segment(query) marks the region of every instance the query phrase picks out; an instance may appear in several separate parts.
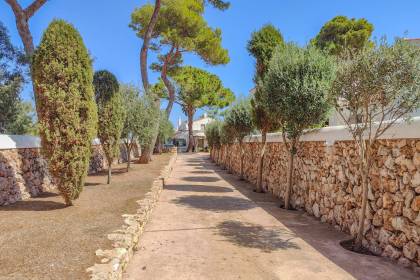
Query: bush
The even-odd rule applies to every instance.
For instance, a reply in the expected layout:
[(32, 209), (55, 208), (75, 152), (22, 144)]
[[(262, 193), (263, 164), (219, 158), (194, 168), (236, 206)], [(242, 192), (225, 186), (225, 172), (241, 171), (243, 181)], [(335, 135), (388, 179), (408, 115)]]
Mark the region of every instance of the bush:
[(43, 35), (40, 45), (34, 56), (33, 61), (34, 82), (38, 96), (36, 104), (39, 122), (39, 128), (42, 144), (42, 153), (48, 161), (50, 173), (54, 176), (59, 190), (67, 205), (72, 205), (72, 200), (77, 199), (83, 187), (88, 168), (91, 152), (91, 143), (96, 132), (97, 114), (92, 83), (93, 77), (91, 59), (79, 33), (73, 26), (62, 20), (54, 20), (49, 26)]

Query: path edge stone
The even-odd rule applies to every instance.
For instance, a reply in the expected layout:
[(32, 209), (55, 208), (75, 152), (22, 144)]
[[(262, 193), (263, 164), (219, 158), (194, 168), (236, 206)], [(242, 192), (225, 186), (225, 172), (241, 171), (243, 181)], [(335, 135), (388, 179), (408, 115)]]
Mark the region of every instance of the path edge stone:
[(134, 252), (138, 247), (140, 239), (144, 231), (145, 226), (150, 219), (152, 212), (158, 201), (166, 180), (170, 175), (175, 163), (177, 159), (177, 152), (174, 151), (167, 165), (161, 171), (159, 176), (153, 181), (151, 190), (147, 193), (143, 199), (137, 201), (139, 207), (136, 214), (123, 214), (124, 224), (121, 228), (107, 235), (107, 237), (112, 243), (113, 249), (108, 250), (98, 249), (95, 253), (98, 258), (101, 258), (100, 263), (96, 263), (92, 266), (86, 269), (86, 272), (90, 274), (90, 280), (121, 280), (124, 272), (126, 268), (133, 256)]

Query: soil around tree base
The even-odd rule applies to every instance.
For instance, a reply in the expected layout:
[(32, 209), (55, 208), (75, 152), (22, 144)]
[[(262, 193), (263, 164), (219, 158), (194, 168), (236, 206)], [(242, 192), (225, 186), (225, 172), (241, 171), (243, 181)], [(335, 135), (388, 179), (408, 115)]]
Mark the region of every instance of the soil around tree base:
[(159, 176), (162, 169), (169, 161), (171, 154), (154, 155), (154, 159), (149, 165), (132, 164), (129, 173), (126, 172), (126, 164), (117, 164), (113, 169), (112, 184), (106, 185), (108, 170), (89, 176), (86, 180), (85, 187), (79, 198), (74, 201), (74, 206), (67, 207), (59, 193), (46, 193), (38, 197), (16, 203), (12, 205), (0, 207), (0, 280), (45, 279), (64, 280), (73, 279), (82, 280), (90, 278), (85, 269), (99, 261), (95, 255), (97, 249), (112, 249), (112, 242), (107, 239), (108, 234), (119, 229), (123, 224), (122, 214), (136, 213), (138, 206), (136, 201), (142, 199), (150, 189), (155, 178)]
[(345, 240), (340, 242), (340, 245), (345, 249), (353, 252), (356, 253), (364, 255), (377, 256), (371, 252), (367, 249), (363, 247), (359, 250), (356, 250), (355, 247), (355, 239), (351, 239), (349, 240)]

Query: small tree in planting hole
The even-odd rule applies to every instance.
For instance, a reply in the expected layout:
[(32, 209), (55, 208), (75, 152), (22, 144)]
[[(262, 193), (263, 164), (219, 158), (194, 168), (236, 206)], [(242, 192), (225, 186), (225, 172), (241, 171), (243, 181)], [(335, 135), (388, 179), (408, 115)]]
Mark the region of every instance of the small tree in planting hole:
[(339, 64), (337, 76), (332, 87), (332, 95), (336, 109), (345, 123), (355, 142), (359, 156), (359, 170), (361, 177), (362, 189), (361, 194), (362, 198), (357, 235), (354, 244), (354, 250), (361, 251), (362, 244), (368, 196), (368, 187), (370, 179), (370, 172), (373, 161), (372, 151), (375, 141), (397, 122), (419, 107), (420, 103), (420, 48), (412, 46), (398, 38), (393, 46), (388, 45), (384, 40), (375, 48), (367, 48), (349, 59), (345, 59)]
[(108, 175), (107, 184), (110, 184), (112, 172), (112, 164), (115, 158), (118, 157), (120, 151), (119, 146), (125, 119), (125, 113), (122, 96), (119, 90), (119, 84), (115, 76), (107, 70), (96, 71), (94, 77), (95, 95), (98, 108), (98, 136), (101, 142), (101, 145), (108, 163)]
[(233, 136), (234, 136), (234, 139), (238, 141), (240, 150), (240, 179), (243, 180), (244, 176), (243, 163), (244, 159), (243, 140), (247, 136), (252, 132), (254, 128), (254, 124), (252, 118), (251, 106), (249, 100), (242, 100), (228, 109), (225, 118), (225, 122)]
[(256, 71), (254, 80), (256, 84), (254, 96), (251, 100), (253, 118), (256, 128), (261, 132), (261, 144), (260, 155), (258, 161), (257, 181), (256, 192), (262, 192), (262, 177), (264, 157), (266, 148), (266, 139), (267, 133), (277, 130), (279, 126), (278, 122), (270, 115), (266, 107), (269, 101), (266, 97), (261, 89), (261, 80), (263, 80), (269, 66), (269, 63), (276, 48), (284, 45), (283, 38), (278, 29), (271, 25), (265, 25), (258, 31), (253, 33), (247, 47), (248, 51), (256, 60)]
[(67, 205), (72, 205), (72, 201), (78, 198), (82, 190), (90, 159), (92, 141), (96, 132), (97, 116), (97, 108), (94, 100), (93, 75), (90, 57), (80, 35), (74, 27), (62, 20), (54, 20), (49, 26), (43, 35), (41, 42), (33, 58), (33, 73), (37, 96), (36, 103), (43, 154), (48, 162), (50, 173), (55, 179), (57, 186)]
[(267, 108), (272, 115), (281, 125), (284, 144), (289, 152), (288, 174), (287, 179), (287, 186), (285, 196), (285, 208), (290, 209), (290, 200), (293, 184), (293, 176), (294, 160), (297, 150), (300, 138), (304, 132), (304, 130), (324, 123), (327, 117), (330, 107), (328, 100), (328, 95), (334, 76), (334, 64), (333, 59), (325, 55), (320, 51), (312, 47), (304, 48), (300, 48), (293, 44), (287, 44), (283, 47), (278, 49), (274, 55), (264, 81), (263, 89), (268, 101)]

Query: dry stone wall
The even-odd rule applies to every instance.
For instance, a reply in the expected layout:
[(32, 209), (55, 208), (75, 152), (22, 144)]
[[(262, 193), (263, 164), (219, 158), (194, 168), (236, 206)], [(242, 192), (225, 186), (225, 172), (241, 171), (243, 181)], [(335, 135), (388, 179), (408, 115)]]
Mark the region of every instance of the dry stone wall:
[[(0, 205), (6, 205), (37, 196), (41, 193), (55, 190), (56, 188), (49, 174), (46, 161), (42, 158), (39, 147), (40, 143), (39, 138), (28, 136), (12, 136), (0, 135)], [(93, 146), (93, 151), (90, 162), (89, 169), (89, 174), (97, 173), (107, 167), (106, 160), (101, 146), (95, 142)], [(132, 159), (139, 156), (140, 152), (137, 145), (132, 152)], [(127, 162), (127, 155), (125, 151), (116, 162)], [(126, 151), (122, 144), (120, 149)]]
[(5, 205), (13, 203), (17, 201), (26, 199), (32, 196), (36, 196), (45, 191), (49, 191), (55, 188), (51, 180), (47, 170), (47, 166), (45, 160), (41, 157), (38, 149), (14, 149), (10, 150), (0, 150), (0, 205)]
[[(374, 161), (369, 189), (367, 217), (365, 225), (365, 238), (363, 242), (365, 247), (375, 254), (385, 256), (396, 260), (403, 265), (411, 266), (420, 272), (420, 139), (386, 139), (377, 141), (375, 146)], [(327, 145), (326, 141), (306, 141), (301, 143), (295, 162), (293, 191), (291, 202), (294, 207), (302, 209), (324, 222), (332, 224), (339, 230), (356, 235), (358, 216), (361, 203), (361, 178), (358, 172), (358, 161), (356, 148), (353, 141), (338, 141), (331, 145)], [(288, 154), (283, 143), (279, 142), (268, 143), (263, 170), (263, 184), (265, 189), (280, 198), (284, 198), (287, 180), (287, 174)], [(240, 170), (240, 153), (238, 144), (232, 144), (212, 151), (211, 156), (217, 163), (237, 174)], [(261, 143), (253, 142), (244, 143), (244, 173), (246, 179), (255, 184), (257, 176), (257, 165)]]

